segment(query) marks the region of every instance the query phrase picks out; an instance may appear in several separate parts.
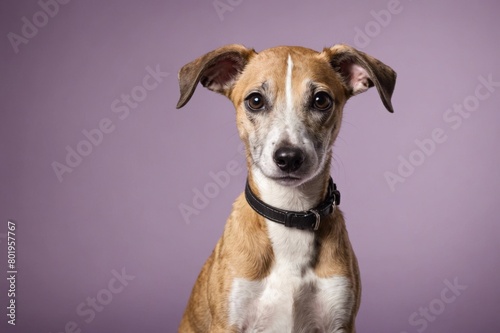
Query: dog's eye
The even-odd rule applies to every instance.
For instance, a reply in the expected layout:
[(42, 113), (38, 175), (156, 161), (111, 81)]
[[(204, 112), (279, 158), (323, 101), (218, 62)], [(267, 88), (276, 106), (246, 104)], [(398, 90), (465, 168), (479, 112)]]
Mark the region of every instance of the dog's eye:
[(332, 107), (333, 103), (332, 98), (325, 92), (317, 92), (313, 97), (313, 104), (312, 106), (316, 109), (320, 111), (324, 111), (329, 109)]
[(264, 109), (265, 105), (265, 100), (263, 96), (259, 93), (252, 93), (246, 98), (245, 103), (246, 106), (249, 110), (254, 111), (260, 111)]

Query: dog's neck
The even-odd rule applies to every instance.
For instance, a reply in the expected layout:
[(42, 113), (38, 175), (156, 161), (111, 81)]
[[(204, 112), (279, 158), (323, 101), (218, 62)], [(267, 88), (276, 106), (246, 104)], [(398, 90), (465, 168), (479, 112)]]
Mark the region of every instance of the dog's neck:
[(327, 189), (329, 177), (329, 167), (326, 167), (324, 171), (320, 173), (305, 183), (295, 187), (284, 186), (264, 176), (261, 171), (254, 167), (249, 174), (250, 185), (252, 189), (262, 201), (273, 207), (285, 210), (296, 211), (305, 211), (316, 207), (325, 197)]

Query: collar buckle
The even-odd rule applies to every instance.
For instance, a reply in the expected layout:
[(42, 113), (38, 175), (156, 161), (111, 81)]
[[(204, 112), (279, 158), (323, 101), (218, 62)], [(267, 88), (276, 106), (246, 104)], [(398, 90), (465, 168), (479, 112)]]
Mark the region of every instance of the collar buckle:
[(298, 215), (293, 212), (287, 211), (285, 211), (285, 216), (284, 225), (287, 227), (293, 227), (294, 225), (292, 223), (292, 218), (296, 217)]
[(312, 212), (315, 216), (315, 223), (312, 230), (317, 231), (319, 228), (321, 220), (321, 216), (320, 214), (317, 210), (311, 209), (310, 212)]

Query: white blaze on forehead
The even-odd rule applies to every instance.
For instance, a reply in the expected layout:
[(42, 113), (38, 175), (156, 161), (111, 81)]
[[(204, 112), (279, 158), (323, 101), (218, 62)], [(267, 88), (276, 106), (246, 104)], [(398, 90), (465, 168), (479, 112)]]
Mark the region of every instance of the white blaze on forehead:
[(285, 138), (290, 143), (297, 146), (299, 142), (303, 140), (302, 136), (304, 131), (303, 130), (304, 125), (299, 118), (297, 114), (297, 108), (294, 104), (294, 93), (292, 85), (293, 80), (292, 76), (294, 64), (290, 54), (288, 54), (285, 84), (285, 102), (282, 123), (278, 126), (279, 138), (283, 139)]
[(294, 65), (292, 60), (290, 54), (288, 55), (287, 64), (287, 70), (285, 87), (286, 99), (286, 106), (287, 110), (291, 110), (293, 107), (293, 103), (292, 98), (293, 94), (292, 89), (292, 70)]

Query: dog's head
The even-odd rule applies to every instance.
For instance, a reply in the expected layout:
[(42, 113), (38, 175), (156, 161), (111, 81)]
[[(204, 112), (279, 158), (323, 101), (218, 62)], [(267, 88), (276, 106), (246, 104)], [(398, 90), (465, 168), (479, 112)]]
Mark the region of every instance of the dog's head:
[(228, 45), (212, 51), (184, 66), (179, 72), (180, 96), (177, 109), (183, 106), (189, 101), (199, 81), (205, 87), (228, 97), (233, 103), (237, 112), (237, 125), (240, 136), (246, 146), (250, 166), (265, 176), (283, 185), (296, 186), (307, 182), (329, 166), (331, 155), (331, 147), (339, 132), (344, 104), (349, 98), (375, 86), (386, 109), (393, 113), (391, 98), (397, 74), (389, 67), (371, 56), (346, 45), (336, 45), (319, 52), (300, 47), (276, 47), (258, 53), (241, 45)]

